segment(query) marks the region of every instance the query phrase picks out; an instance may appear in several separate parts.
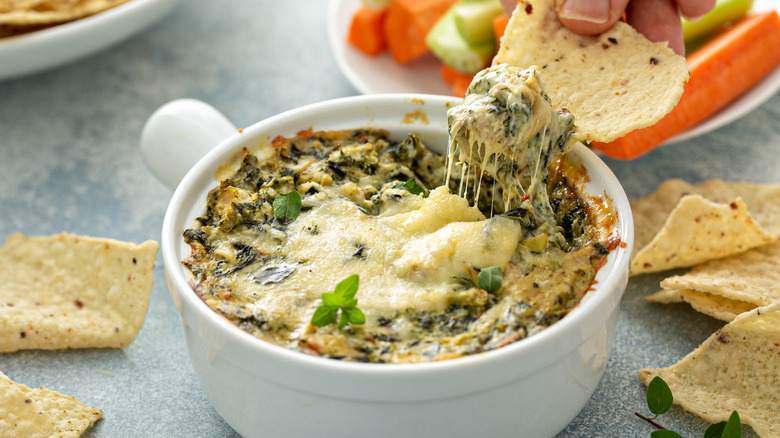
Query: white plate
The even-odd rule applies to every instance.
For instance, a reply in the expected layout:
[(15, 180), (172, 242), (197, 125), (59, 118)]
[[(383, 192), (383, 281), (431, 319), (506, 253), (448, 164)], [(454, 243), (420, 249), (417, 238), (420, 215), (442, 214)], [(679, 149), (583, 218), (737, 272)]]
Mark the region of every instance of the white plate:
[[(342, 72), (358, 91), (364, 94), (391, 93), (421, 93), (450, 95), (450, 88), (440, 77), (440, 63), (430, 55), (406, 65), (400, 65), (394, 62), (387, 52), (375, 57), (367, 57), (345, 42), (351, 17), (360, 4), (360, 0), (331, 0), (328, 18), (328, 36), (331, 49)], [(780, 88), (780, 66), (746, 93), (709, 119), (690, 129), (666, 141), (665, 144), (671, 144), (698, 136), (714, 130), (731, 122), (753, 110), (774, 95)], [(777, 0), (755, 0), (753, 10), (764, 11), (778, 8)]]
[(0, 39), (0, 81), (53, 68), (99, 51), (119, 42), (142, 30), (171, 11), (180, 0), (133, 0), (95, 15), (35, 32)]

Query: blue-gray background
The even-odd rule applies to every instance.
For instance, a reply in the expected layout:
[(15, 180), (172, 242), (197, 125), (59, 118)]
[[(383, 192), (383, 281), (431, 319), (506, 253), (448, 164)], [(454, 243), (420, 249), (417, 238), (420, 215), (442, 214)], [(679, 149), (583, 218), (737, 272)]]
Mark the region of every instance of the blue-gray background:
[[(106, 51), (50, 71), (0, 82), (0, 240), (14, 232), (37, 235), (67, 232), (139, 242), (148, 239), (159, 240), (163, 216), (172, 192), (154, 179), (145, 168), (137, 151), (142, 124), (157, 107), (175, 98), (194, 97), (214, 105), (238, 126), (246, 126), (277, 113), (317, 101), (358, 94), (339, 70), (326, 43), (326, 0), (273, 1), (267, 0), (188, 0), (152, 27)], [(216, 413), (203, 394), (189, 362), (177, 315), (166, 287), (159, 257), (148, 316), (135, 342), (124, 350), (40, 351), (0, 354), (0, 370), (19, 383), (56, 389), (104, 410), (105, 416), (86, 437), (232, 437), (237, 435)], [(601, 384), (583, 412), (559, 435), (563, 437), (648, 436), (653, 429), (632, 414), (645, 411), (644, 388), (636, 378), (638, 368), (672, 365), (722, 325), (719, 321), (697, 314), (684, 305), (661, 306), (645, 303), (644, 296), (657, 290), (662, 274), (632, 279), (623, 299), (614, 348)], [(775, 96), (756, 110), (723, 128), (688, 141), (661, 148), (633, 162), (607, 160), (631, 199), (650, 193), (662, 180), (677, 176), (694, 182), (709, 178), (763, 182), (780, 181), (780, 96)], [(662, 423), (688, 437), (701, 436), (707, 424), (675, 407)], [(325, 428), (337, 434), (338, 425)]]

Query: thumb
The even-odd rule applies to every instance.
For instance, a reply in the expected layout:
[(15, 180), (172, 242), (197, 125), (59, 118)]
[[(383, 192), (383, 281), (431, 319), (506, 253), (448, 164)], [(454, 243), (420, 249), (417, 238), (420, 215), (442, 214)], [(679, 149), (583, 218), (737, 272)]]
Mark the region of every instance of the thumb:
[(611, 28), (621, 17), (629, 0), (565, 0), (557, 9), (559, 19), (564, 26), (577, 33), (585, 35), (594, 35), (599, 34)]

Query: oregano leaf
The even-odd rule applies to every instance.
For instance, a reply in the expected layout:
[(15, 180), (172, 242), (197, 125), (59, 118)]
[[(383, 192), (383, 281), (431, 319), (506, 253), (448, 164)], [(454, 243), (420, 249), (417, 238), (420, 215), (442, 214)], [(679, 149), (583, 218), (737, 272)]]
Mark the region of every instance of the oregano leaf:
[(657, 416), (665, 413), (669, 411), (673, 404), (673, 396), (669, 387), (661, 377), (655, 376), (648, 386), (646, 395), (648, 408), (651, 412)]
[(741, 427), (741, 421), (739, 415), (736, 411), (733, 411), (725, 425), (722, 433), (720, 438), (737, 438), (741, 437), (742, 428)]
[(339, 319), (338, 328), (341, 329), (344, 327), (345, 327), (348, 322), (348, 320), (347, 313), (346, 313), (343, 308), (342, 311), (341, 315)]
[(478, 287), (488, 292), (493, 292), (497, 290), (501, 287), (503, 280), (500, 266), (493, 266), (481, 269), (478, 275)]
[(726, 425), (725, 421), (713, 424), (712, 424), (707, 428), (702, 438), (722, 438), (723, 431)]
[(343, 280), (337, 284), (334, 293), (335, 293), (345, 298), (345, 301), (353, 298), (358, 290), (359, 284), (359, 277), (357, 274), (353, 274)]
[(354, 297), (358, 289), (359, 283), (359, 275), (353, 274), (337, 284), (333, 292), (326, 292), (321, 295), (322, 303), (315, 311), (312, 317), (311, 323), (318, 327), (323, 327), (338, 321), (337, 327), (340, 329), (344, 328), (348, 323), (355, 324), (361, 324), (365, 323), (366, 318), (362, 311), (356, 307), (358, 302)]
[(287, 224), (295, 220), (300, 215), (302, 203), (301, 202), (301, 198), (297, 191), (294, 190), (285, 194), (279, 194), (274, 200), (273, 205), (274, 215), (279, 222), (283, 224)]
[(366, 319), (364, 314), (361, 310), (356, 307), (350, 307), (348, 308), (343, 308), (342, 313), (347, 315), (347, 318), (350, 323), (354, 325), (357, 325), (365, 323)]
[(334, 293), (323, 293), (321, 297), (324, 306), (332, 308), (336, 310), (343, 304), (344, 300), (342, 296)]
[(319, 306), (315, 311), (312, 317), (312, 324), (318, 327), (323, 327), (333, 323), (336, 319), (337, 315), (337, 309), (332, 308), (325, 306)]

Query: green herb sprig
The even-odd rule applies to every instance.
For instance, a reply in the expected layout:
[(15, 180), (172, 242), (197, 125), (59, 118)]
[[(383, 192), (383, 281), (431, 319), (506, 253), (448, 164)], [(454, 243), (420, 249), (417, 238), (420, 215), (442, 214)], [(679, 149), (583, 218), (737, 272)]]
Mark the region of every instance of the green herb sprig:
[[(359, 283), (359, 277), (356, 273), (339, 282), (336, 286), (334, 292), (330, 293), (323, 293), (321, 297), (322, 303), (315, 311), (312, 317), (311, 323), (318, 327), (323, 327), (333, 323), (338, 319), (338, 328), (340, 329), (346, 326), (347, 323), (357, 325), (365, 323), (366, 318), (362, 311), (357, 307), (357, 299), (354, 297), (358, 289)], [(341, 310), (339, 318), (339, 309)]]
[(502, 286), (503, 280), (502, 274), (500, 266), (493, 266), (491, 267), (484, 268), (479, 271), (477, 279), (479, 288), (490, 293), (494, 292)]
[[(651, 432), (651, 438), (683, 438), (680, 434), (665, 428), (654, 421), (659, 415), (667, 413), (673, 405), (673, 395), (668, 385), (660, 376), (655, 376), (648, 386), (646, 396), (648, 408), (654, 415), (650, 417), (637, 413), (636, 415), (659, 429)], [(733, 411), (727, 421), (722, 422), (710, 425), (705, 432), (703, 438), (737, 438), (741, 437), (741, 421), (737, 412)]]
[(273, 205), (274, 215), (279, 222), (283, 224), (288, 224), (295, 220), (300, 214), (302, 204), (300, 194), (294, 190), (285, 194), (279, 194), (274, 200)]
[(425, 196), (425, 191), (414, 179), (410, 179), (403, 183), (393, 186), (394, 189), (406, 190), (416, 195), (421, 195)]

